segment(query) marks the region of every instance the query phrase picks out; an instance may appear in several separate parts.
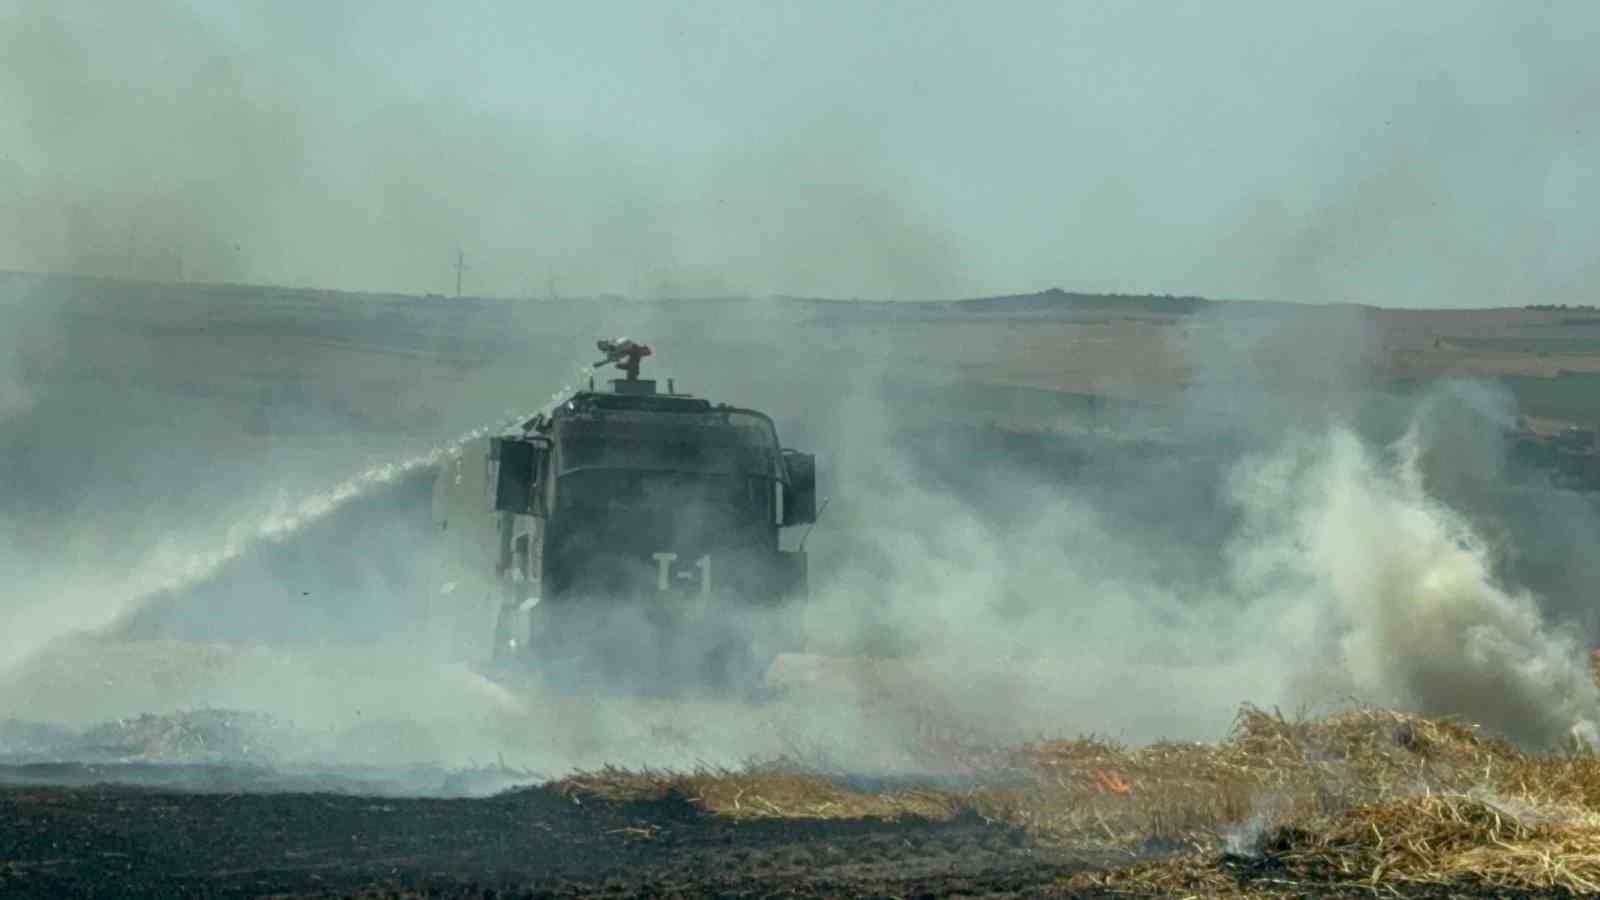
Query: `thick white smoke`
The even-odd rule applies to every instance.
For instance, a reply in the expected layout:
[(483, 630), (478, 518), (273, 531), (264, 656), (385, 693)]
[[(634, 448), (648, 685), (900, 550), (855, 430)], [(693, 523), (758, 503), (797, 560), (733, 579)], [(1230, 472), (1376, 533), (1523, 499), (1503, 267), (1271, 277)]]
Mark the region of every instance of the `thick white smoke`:
[[(1588, 597), (1600, 574), (1582, 543), (1600, 530), (1593, 508), (1568, 496), (1509, 497), (1496, 427), (1511, 411), (1488, 394), (1459, 390), (1366, 422), (1382, 340), (1371, 317), (1341, 309), (1232, 308), (1173, 328), (1176, 340), (1137, 342), (1172, 323), (1126, 322), (1127, 383), (1187, 381), (1176, 408), (1091, 423), (1117, 440), (1031, 421), (1029, 465), (993, 436), (1019, 427), (928, 389), (913, 402), (882, 397), (884, 384), (911, 379), (1057, 389), (1101, 360), (1069, 323), (968, 322), (953, 331), (796, 304), (495, 303), (345, 296), (217, 286), (232, 281), (379, 287), (554, 298), (607, 291), (664, 296), (777, 292), (926, 298), (1052, 271), (1122, 289), (1153, 272), (1151, 246), (1194, 243), (1191, 225), (1154, 221), (1108, 177), (1039, 192), (1032, 226), (1001, 202), (988, 223), (937, 214), (967, 204), (932, 187), (941, 175), (877, 144), (872, 119), (802, 114), (666, 147), (661, 131), (608, 142), (586, 122), (539, 121), (388, 82), (388, 31), (333, 27), (304, 11), (211, 15), (184, 4), (91, 11), (32, 1), (0, 10), (0, 120), (1, 266), (128, 278), (128, 283), (10, 276), (0, 294), (0, 714), (75, 723), (220, 705), (266, 712), (287, 724), (301, 759), (392, 763), (496, 760), (549, 772), (604, 763), (679, 765), (791, 753), (853, 768), (946, 765), (929, 744), (1099, 731), (1134, 739), (1215, 736), (1240, 701), (1293, 706), (1360, 700), (1467, 717), (1533, 744), (1596, 712), (1577, 623), (1599, 630)], [(399, 522), (379, 501), (456, 450), (447, 438), (559, 385), (572, 347), (623, 332), (655, 343), (680, 387), (778, 415), (788, 444), (818, 452), (831, 501), (814, 535), (808, 657), (784, 662), (796, 692), (775, 704), (586, 701), (491, 684), (435, 649), (430, 623), (405, 614), (459, 602), (413, 564), (424, 523)], [(1173, 255), (1157, 282), (1405, 303), (1522, 302), (1501, 260), (1453, 197), (1492, 183), (1494, 148), (1435, 166), (1440, 136), (1478, 117), (1448, 84), (1403, 96), (1445, 97), (1398, 140), (1361, 134), (1333, 169), (1262, 181), (1264, 202), (1222, 192), (1199, 217), (1215, 245), (1188, 264)], [(1565, 63), (1524, 78), (1544, 104), (1502, 103), (1566, 135), (1575, 81)], [(1525, 284), (1577, 298), (1596, 273), (1566, 259)], [(1542, 253), (1546, 215), (1505, 215), (1522, 202), (1477, 204)], [(1171, 438), (1155, 450), (1123, 437), (1145, 429)], [(1473, 29), (1510, 34), (1497, 16), (1465, 17)], [(1592, 58), (1576, 38), (1550, 60)], [(1569, 140), (1541, 152), (1581, 160)], [(1164, 149), (1152, 171), (1179, 173)], [(1409, 263), (1394, 246), (1432, 248)]]
[(1332, 430), (1310, 447), (1298, 446), (1278, 458), (1240, 466), (1236, 495), (1258, 532), (1254, 540), (1235, 543), (1240, 588), (1254, 597), (1273, 628), (1261, 636), (1294, 663), (1288, 697), (1339, 690), (1360, 699), (1438, 714), (1461, 715), (1527, 741), (1552, 741), (1578, 720), (1596, 715), (1600, 698), (1584, 667), (1585, 651), (1577, 637), (1544, 620), (1537, 597), (1499, 584), (1491, 565), (1491, 550), (1462, 517), (1425, 493), (1416, 453), (1420, 438), (1414, 428), (1386, 460), (1345, 430)]
[[(1007, 454), (949, 447), (962, 477), (942, 481), (903, 439), (911, 421), (960, 417), (934, 394), (924, 409), (882, 400), (876, 388), (897, 366), (859, 351), (883, 346), (847, 334), (838, 345), (796, 339), (800, 325), (725, 316), (723, 336), (667, 345), (684, 388), (806, 419), (783, 433), (787, 443), (822, 452), (830, 503), (812, 539), (814, 595), (806, 620), (810, 655), (779, 661), (791, 694), (771, 703), (621, 699), (591, 702), (542, 689), (496, 686), (451, 660), (430, 658), (414, 627), (353, 646), (321, 633), (292, 604), (252, 606), (217, 621), (245, 638), (165, 640), (159, 628), (135, 641), (66, 642), (12, 670), (0, 708), (18, 717), (78, 722), (216, 706), (267, 712), (292, 732), (284, 758), (324, 762), (475, 764), (495, 759), (550, 775), (576, 766), (728, 764), (785, 754), (852, 770), (952, 766), (948, 745), (1095, 731), (1135, 740), (1215, 737), (1240, 701), (1293, 708), (1359, 700), (1469, 718), (1530, 743), (1548, 742), (1591, 714), (1598, 698), (1584, 674), (1582, 642), (1546, 616), (1544, 598), (1502, 582), (1496, 567), (1503, 541), (1537, 539), (1528, 534), (1488, 536), (1437, 492), (1430, 471), (1499, 440), (1477, 425), (1439, 440), (1439, 403), (1416, 405), (1392, 434), (1351, 424), (1352, 388), (1341, 373), (1302, 373), (1301, 385), (1317, 404), (1296, 403), (1289, 385), (1270, 403), (1254, 403), (1254, 352), (1218, 354), (1197, 421), (1176, 418), (1178, 436), (1208, 440), (1220, 462), (1119, 453), (1076, 478), (1026, 466)], [(111, 621), (136, 597), (212, 572), (264, 545), (337, 539), (327, 550), (339, 563), (378, 570), (389, 563), (316, 526), (440, 457), (438, 452), (379, 468), (294, 505), (270, 507), (211, 538), (152, 553), (138, 568), (70, 586), (105, 591), (75, 619), (53, 610), (39, 636)], [(267, 597), (299, 595), (302, 572), (244, 567), (238, 583)], [(651, 314), (653, 330), (626, 316), (600, 333), (690, 332), (692, 315)], [(1494, 469), (1466, 465), (1466, 478), (1488, 478)], [(42, 643), (7, 647), (12, 660)], [(293, 646), (277, 646), (267, 634), (290, 634)], [(1191, 489), (1210, 483), (1213, 500)]]
[[(1161, 557), (1189, 552), (1181, 540), (1152, 545), (1144, 534), (1123, 533), (1081, 489), (1006, 472), (989, 479), (985, 490), (1005, 497), (1003, 517), (981, 516), (967, 502), (908, 478), (905, 466), (877, 467), (846, 488), (864, 493), (844, 504), (861, 514), (841, 539), (867, 544), (878, 564), (844, 572), (832, 582), (812, 613), (813, 634), (823, 646), (859, 646), (868, 635), (908, 656), (899, 687), (947, 717), (1011, 738), (1035, 732), (1109, 731), (1136, 739), (1215, 736), (1238, 701), (1298, 708), (1359, 700), (1466, 718), (1537, 744), (1560, 738), (1573, 723), (1600, 713), (1580, 634), (1546, 618), (1540, 597), (1501, 582), (1492, 548), (1465, 517), (1428, 493), (1422, 467), (1424, 406), (1400, 440), (1385, 446), (1333, 421), (1287, 431), (1267, 448), (1237, 458), (1228, 468), (1226, 534), (1192, 534), (1195, 544), (1218, 544), (1222, 558), (1216, 578), (1174, 581)], [(1130, 480), (1118, 492), (1162, 495), (1162, 485)]]

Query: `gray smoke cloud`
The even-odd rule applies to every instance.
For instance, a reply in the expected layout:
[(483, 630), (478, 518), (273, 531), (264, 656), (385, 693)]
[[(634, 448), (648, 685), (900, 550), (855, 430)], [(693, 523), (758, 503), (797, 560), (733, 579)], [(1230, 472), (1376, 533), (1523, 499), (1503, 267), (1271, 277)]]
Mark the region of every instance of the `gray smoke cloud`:
[[(1144, 9), (1025, 29), (1025, 17), (997, 16), (972, 29), (930, 13), (910, 30), (877, 13), (804, 13), (777, 29), (762, 14), (683, 12), (666, 27), (648, 12), (615, 39), (647, 68), (669, 51), (688, 98), (618, 88), (659, 76), (548, 53), (529, 71), (480, 46), (483, 72), (528, 76), (489, 90), (458, 51), (417, 40), (444, 8), (379, 23), (352, 6), (90, 6), (11, 3), (0, 32), (0, 196), (0, 266), (131, 280), (13, 279), (0, 294), (0, 426), (7, 488), (0, 511), (5, 680), (0, 712), (77, 724), (213, 704), (265, 711), (311, 734), (301, 759), (383, 762), (507, 760), (544, 771), (605, 763), (677, 765), (794, 753), (857, 768), (926, 765), (929, 730), (986, 742), (1091, 730), (1142, 739), (1214, 736), (1236, 703), (1316, 704), (1348, 697), (1470, 717), (1534, 744), (1595, 713), (1582, 650), (1595, 641), (1592, 504), (1569, 495), (1503, 486), (1508, 399), (1473, 384), (1396, 397), (1368, 380), (1380, 341), (1362, 310), (1230, 307), (1191, 320), (1159, 348), (1189, 379), (1175, 406), (1036, 421), (971, 403), (954, 349), (918, 345), (893, 326), (772, 300), (686, 306), (603, 302), (503, 305), (172, 286), (173, 280), (450, 292), (461, 247), (466, 292), (523, 297), (809, 294), (913, 298), (1067, 281), (1075, 287), (1443, 305), (1591, 299), (1594, 271), (1565, 226), (1586, 221), (1581, 169), (1594, 137), (1564, 128), (1591, 101), (1586, 9), (1551, 37), (1514, 6), (1465, 7), (1442, 39), (1404, 18), (1391, 30), (1355, 9), (1345, 41), (1305, 58), (1317, 71), (1275, 80), (1314, 28), (1264, 17), (1238, 69), (1188, 31), (1177, 49)], [(806, 622), (816, 685), (779, 704), (584, 702), (489, 684), (433, 639), (440, 610), (467, 634), (479, 610), (440, 583), (409, 496), (435, 448), (583, 381), (583, 352), (598, 335), (649, 339), (683, 388), (774, 412), (789, 444), (819, 451), (831, 504), (811, 539), (817, 588)], [(1522, 65), (1493, 85), (1463, 75), (1480, 38)], [(578, 27), (504, 10), (465, 26), (467, 35)], [(1001, 362), (1025, 343), (1014, 331), (971, 331)], [(1390, 61), (1351, 86), (1339, 47)], [(729, 88), (734, 63), (775, 73)], [(772, 34), (839, 55), (782, 53)], [(1218, 100), (1260, 96), (1211, 125)]]
[[(547, 346), (581, 347), (580, 333), (650, 335), (660, 352), (655, 373), (695, 392), (775, 412), (787, 443), (820, 452), (830, 504), (810, 540), (815, 588), (805, 616), (806, 654), (778, 660), (789, 694), (777, 700), (608, 698), (598, 703), (537, 684), (493, 684), (471, 668), (485, 653), (494, 611), (437, 561), (427, 530), (429, 459), (407, 472), (383, 466), (342, 487), (269, 497), (176, 520), (162, 540), (97, 567), (58, 561), (31, 584), (49, 590), (35, 622), (7, 610), (32, 635), (0, 698), (11, 715), (79, 724), (213, 706), (267, 713), (286, 730), (260, 738), (284, 764), (473, 765), (493, 759), (546, 774), (603, 763), (682, 766), (789, 755), (832, 769), (922, 771), (953, 765), (942, 748), (1092, 731), (1137, 740), (1216, 737), (1240, 701), (1310, 709), (1353, 699), (1469, 718), (1534, 745), (1558, 740), (1600, 700), (1584, 670), (1584, 650), (1597, 634), (1578, 614), (1586, 585), (1521, 577), (1507, 561), (1552, 538), (1551, 525), (1506, 498), (1501, 426), (1514, 415), (1504, 396), (1465, 382), (1398, 397), (1378, 389), (1361, 363), (1374, 337), (1361, 310), (1283, 317), (1232, 306), (1174, 330), (1168, 343), (1196, 375), (1170, 413), (1105, 411), (1047, 428), (997, 424), (936, 378), (922, 347), (897, 344), (872, 322), (831, 323), (792, 303), (736, 302), (721, 305), (611, 304), (542, 309)], [(454, 396), (480, 416), (487, 398), (540, 402), (587, 379), (582, 368), (564, 362), (565, 378), (521, 361), (479, 373)], [(413, 362), (411, 392), (439, 391), (457, 377), (449, 367)], [(1337, 336), (1341, 352), (1293, 353), (1312, 336)], [(318, 442), (284, 433), (278, 446), (310, 455)], [(96, 530), (68, 516), (56, 537)], [(299, 484), (315, 483), (309, 473), (280, 469)], [(1574, 506), (1567, 522), (1596, 520)], [(107, 496), (108, 511), (137, 497)]]
[[(1514, 415), (1505, 398), (1475, 384), (1445, 384), (1413, 398), (1389, 395), (1365, 365), (1376, 336), (1361, 311), (1262, 318), (1258, 311), (1234, 308), (1192, 324), (1178, 340), (1197, 372), (1154, 457), (1103, 441), (1085, 472), (1020, 467), (995, 444), (952, 452), (955, 478), (929, 483), (926, 468), (903, 452), (869, 453), (870, 462), (841, 475), (841, 515), (855, 515), (837, 539), (871, 551), (848, 555), (813, 617), (821, 640), (859, 648), (867, 635), (915, 660), (900, 687), (945, 693), (950, 717), (1014, 739), (1043, 730), (1110, 728), (1133, 739), (1214, 736), (1239, 698), (1291, 708), (1322, 707), (1353, 699), (1466, 717), (1535, 744), (1560, 739), (1574, 722), (1594, 716), (1599, 698), (1583, 664), (1596, 635), (1585, 605), (1595, 582), (1541, 579), (1504, 563), (1530, 550), (1570, 575), (1584, 555), (1563, 536), (1574, 523), (1593, 529), (1595, 512), (1574, 496), (1528, 488), (1565, 511), (1561, 521), (1540, 520), (1506, 483), (1503, 434)], [(853, 446), (887, 447), (896, 413), (882, 406), (851, 416), (835, 434)]]
[[(609, 141), (587, 127), (558, 127), (533, 116), (489, 111), (464, 98), (410, 92), (386, 77), (391, 61), (366, 59), (353, 25), (310, 7), (251, 6), (209, 11), (171, 3), (140, 8), (19, 2), (6, 12), (0, 92), (12, 109), (3, 134), (12, 151), (0, 166), (0, 193), (10, 198), (0, 219), (0, 267), (167, 280), (250, 281), (342, 288), (453, 292), (458, 248), (464, 255), (463, 288), (471, 293), (545, 297), (617, 292), (643, 296), (789, 292), (879, 295), (941, 295), (970, 289), (952, 232), (921, 209), (906, 181), (858, 123), (807, 115), (732, 146), (680, 156), (650, 142), (660, 134)], [(449, 62), (427, 54), (422, 67)]]

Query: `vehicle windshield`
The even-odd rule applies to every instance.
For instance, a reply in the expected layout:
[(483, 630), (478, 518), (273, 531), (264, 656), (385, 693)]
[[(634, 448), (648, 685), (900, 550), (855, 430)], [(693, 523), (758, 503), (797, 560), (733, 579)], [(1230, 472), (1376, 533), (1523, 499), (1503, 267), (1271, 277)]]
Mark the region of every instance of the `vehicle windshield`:
[(609, 469), (733, 474), (774, 479), (780, 478), (780, 449), (771, 423), (763, 417), (747, 413), (726, 411), (702, 415), (610, 416), (594, 419), (574, 419), (564, 422), (558, 437), (561, 474), (586, 469)]
[[(560, 503), (570, 519), (572, 513), (629, 513), (628, 529), (648, 532), (713, 531), (752, 518), (761, 520), (772, 514), (774, 493), (770, 479), (732, 474), (609, 468), (593, 468), (572, 472), (563, 478)], [(656, 520), (661, 514), (676, 522), (674, 528)]]

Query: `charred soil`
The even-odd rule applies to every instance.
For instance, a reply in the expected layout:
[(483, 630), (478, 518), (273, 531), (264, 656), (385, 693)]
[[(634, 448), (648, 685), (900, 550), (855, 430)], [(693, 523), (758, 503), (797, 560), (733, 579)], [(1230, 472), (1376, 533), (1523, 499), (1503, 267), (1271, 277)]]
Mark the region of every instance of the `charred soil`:
[(992, 825), (971, 813), (948, 820), (734, 820), (705, 813), (680, 797), (624, 802), (577, 798), (550, 788), (523, 789), (487, 799), (394, 799), (335, 795), (181, 793), (100, 786), (83, 788), (12, 788), (0, 790), (0, 849), (0, 894), (10, 897), (118, 896), (703, 896), (1026, 895), (1065, 876), (1108, 861), (1106, 857), (1034, 848), (1017, 829)]
[[(1128, 884), (1096, 884), (1098, 872), (1131, 861), (1129, 854), (1046, 846), (1017, 829), (965, 812), (943, 821), (911, 816), (894, 819), (736, 819), (705, 812), (682, 796), (623, 801), (581, 797), (552, 787), (528, 788), (484, 799), (404, 799), (327, 794), (187, 793), (112, 786), (9, 787), (0, 794), (0, 894), (9, 897), (333, 896), (398, 897), (566, 897), (1128, 896), (1146, 893)], [(1206, 886), (1224, 893), (1273, 894), (1283, 890), (1285, 876), (1268, 861), (1246, 865), (1224, 859), (1208, 873)], [(1370, 888), (1305, 881), (1301, 876), (1291, 893), (1302, 896), (1370, 896)], [(1416, 897), (1505, 896), (1503, 891), (1419, 884), (1396, 894)]]

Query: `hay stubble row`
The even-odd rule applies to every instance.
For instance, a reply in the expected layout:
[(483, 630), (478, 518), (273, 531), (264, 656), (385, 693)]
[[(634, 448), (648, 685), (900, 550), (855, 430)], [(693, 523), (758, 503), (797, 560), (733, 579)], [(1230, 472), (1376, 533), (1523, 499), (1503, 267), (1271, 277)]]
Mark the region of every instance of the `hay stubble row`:
[(1044, 741), (1008, 749), (966, 748), (960, 761), (971, 782), (961, 789), (921, 788), (876, 792), (853, 789), (792, 761), (688, 772), (605, 769), (577, 774), (558, 783), (569, 794), (620, 800), (680, 796), (709, 814), (736, 818), (949, 818), (967, 811), (1026, 831), (1035, 842), (1127, 854), (1129, 865), (1080, 874), (1058, 886), (1064, 892), (1089, 888), (1110, 892), (1250, 896), (1293, 895), (1311, 885), (1370, 889), (1401, 883), (1600, 893), (1600, 757), (1578, 747), (1528, 752), (1461, 722), (1363, 706), (1318, 719), (1295, 719), (1245, 706), (1227, 739), (1218, 743), (1159, 743), (1133, 750), (1097, 737)]

